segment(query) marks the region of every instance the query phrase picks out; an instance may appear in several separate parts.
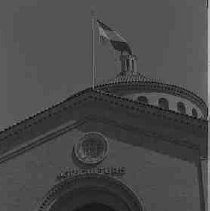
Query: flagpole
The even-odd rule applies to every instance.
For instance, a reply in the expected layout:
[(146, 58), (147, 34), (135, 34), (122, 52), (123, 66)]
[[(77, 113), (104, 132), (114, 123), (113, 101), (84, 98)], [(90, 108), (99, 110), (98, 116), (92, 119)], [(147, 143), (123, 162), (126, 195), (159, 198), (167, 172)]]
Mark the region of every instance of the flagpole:
[(92, 86), (94, 90), (95, 84), (96, 71), (95, 58), (95, 26), (94, 28), (95, 22), (95, 13), (94, 9), (91, 9), (92, 27)]

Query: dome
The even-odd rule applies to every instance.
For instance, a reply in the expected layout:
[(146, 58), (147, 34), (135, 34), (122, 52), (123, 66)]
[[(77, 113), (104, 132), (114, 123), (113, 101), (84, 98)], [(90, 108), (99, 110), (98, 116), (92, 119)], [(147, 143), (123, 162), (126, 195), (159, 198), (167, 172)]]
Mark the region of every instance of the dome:
[(163, 110), (172, 111), (176, 112), (177, 114), (190, 116), (194, 118), (198, 118), (207, 119), (207, 107), (204, 101), (199, 97), (192, 92), (188, 90), (178, 86), (162, 82), (159, 80), (150, 78), (146, 76), (142, 73), (137, 72), (136, 57), (131, 55), (121, 55), (122, 68), (120, 73), (113, 79), (106, 82), (98, 85), (97, 88), (116, 95), (148, 105), (155, 106)]
[(117, 77), (116, 77), (113, 79), (107, 82), (110, 83), (126, 82), (144, 81), (157, 81), (154, 79), (152, 79), (148, 77), (143, 74), (136, 72), (138, 73), (133, 74), (135, 73), (129, 73), (122, 75), (123, 74), (118, 74)]

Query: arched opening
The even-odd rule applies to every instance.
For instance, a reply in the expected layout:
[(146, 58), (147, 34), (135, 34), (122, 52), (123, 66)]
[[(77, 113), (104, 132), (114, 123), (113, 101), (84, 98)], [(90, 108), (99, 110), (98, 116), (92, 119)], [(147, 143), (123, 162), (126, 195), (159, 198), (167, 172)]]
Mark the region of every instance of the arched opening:
[(158, 100), (158, 104), (160, 108), (167, 110), (169, 109), (169, 104), (167, 99), (165, 98), (161, 98)]
[(180, 112), (182, 114), (186, 114), (186, 109), (184, 103), (180, 102), (177, 103), (177, 108), (178, 112)]
[(197, 112), (195, 108), (193, 108), (192, 111), (192, 116), (197, 118), (198, 116)]
[(99, 203), (89, 203), (91, 204), (87, 204), (74, 210), (75, 211), (115, 211), (114, 209), (109, 206)]
[(47, 194), (43, 200), (38, 210), (39, 211), (87, 211), (91, 210), (110, 211), (143, 211), (144, 209), (138, 198), (136, 196), (126, 185), (115, 179), (105, 175), (101, 175), (93, 173), (75, 176), (74, 176), (61, 181), (61, 182), (56, 184)]
[(148, 98), (144, 96), (140, 96), (137, 98), (139, 102), (146, 104), (148, 104)]

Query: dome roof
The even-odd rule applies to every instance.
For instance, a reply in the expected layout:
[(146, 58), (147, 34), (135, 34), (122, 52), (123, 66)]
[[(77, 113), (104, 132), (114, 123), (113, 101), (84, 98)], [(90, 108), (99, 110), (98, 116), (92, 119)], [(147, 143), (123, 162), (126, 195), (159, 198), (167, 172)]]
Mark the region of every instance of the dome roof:
[[(147, 104), (159, 107), (164, 109), (160, 103), (163, 99), (168, 104), (167, 109), (168, 110), (176, 111), (177, 113), (192, 116), (196, 118), (202, 118), (207, 119), (207, 107), (205, 102), (199, 97), (192, 92), (188, 90), (178, 86), (165, 83), (149, 78), (140, 73), (135, 74), (131, 74), (119, 75), (115, 78), (97, 86), (96, 88), (110, 93), (136, 101), (140, 101), (140, 99), (146, 98), (143, 103), (147, 101), (146, 105)], [(180, 111), (180, 103), (182, 103), (184, 108)]]
[[(109, 80), (104, 83), (97, 85), (96, 88), (119, 96), (127, 98), (131, 100), (138, 101), (141, 103), (156, 106), (162, 109), (175, 111), (176, 113), (192, 116), (195, 118), (207, 118), (207, 107), (204, 101), (199, 97), (192, 92), (188, 90), (178, 86), (165, 83), (159, 80), (150, 78), (141, 73), (137, 72), (136, 57), (132, 55), (121, 55), (122, 68), (120, 73), (113, 79)], [(179, 106), (182, 105), (182, 107)]]
[(136, 81), (142, 82), (151, 81), (152, 83), (152, 81), (156, 82), (154, 81), (158, 82), (159, 81), (148, 77), (143, 74), (138, 72), (136, 73), (129, 72), (125, 74), (123, 74), (121, 73), (117, 75), (114, 79), (107, 81), (107, 83), (111, 83), (126, 82), (138, 82)]

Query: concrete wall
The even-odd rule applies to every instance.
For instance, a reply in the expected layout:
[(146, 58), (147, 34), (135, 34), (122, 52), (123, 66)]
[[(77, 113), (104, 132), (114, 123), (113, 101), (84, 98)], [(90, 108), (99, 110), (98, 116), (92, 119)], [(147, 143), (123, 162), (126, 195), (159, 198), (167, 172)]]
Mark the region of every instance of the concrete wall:
[[(197, 175), (197, 170), (194, 164), (136, 146), (129, 144), (129, 140), (135, 140), (140, 142), (144, 137), (134, 135), (122, 129), (116, 131), (124, 136), (124, 140), (120, 140), (117, 135), (115, 138), (112, 134), (117, 130), (110, 126), (106, 126), (107, 130), (103, 132), (107, 136), (109, 144), (109, 152), (107, 157), (100, 165), (106, 167), (115, 166), (124, 166), (126, 169), (126, 173), (120, 180), (133, 190), (139, 199), (143, 201), (146, 210), (159, 211), (196, 211), (200, 210), (199, 203), (199, 193)], [(103, 124), (97, 126), (93, 123), (89, 125), (88, 123), (65, 134), (56, 138), (49, 142), (39, 146), (0, 165), (0, 196), (1, 194), (0, 207), (1, 211), (22, 211), (35, 210), (48, 190), (56, 183), (56, 177), (60, 171), (69, 168), (79, 168), (73, 163), (71, 155), (73, 146), (84, 133), (88, 131), (93, 131), (94, 126), (103, 128)]]

